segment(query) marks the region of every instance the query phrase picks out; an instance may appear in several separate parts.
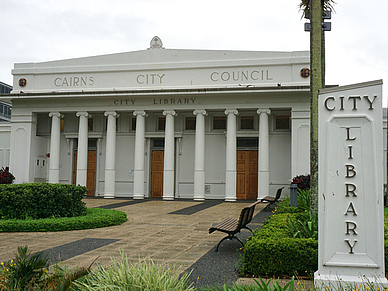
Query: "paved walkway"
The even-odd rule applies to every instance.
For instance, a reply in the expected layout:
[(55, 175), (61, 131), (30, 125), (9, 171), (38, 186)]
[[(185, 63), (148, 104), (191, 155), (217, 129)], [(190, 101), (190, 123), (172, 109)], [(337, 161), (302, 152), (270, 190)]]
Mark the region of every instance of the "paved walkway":
[[(198, 202), (190, 200), (176, 200), (172, 201), (154, 200), (146, 200), (141, 203), (135, 203), (122, 206), (127, 202), (136, 201), (125, 199), (84, 199), (88, 207), (99, 207), (114, 204), (118, 204), (116, 209), (127, 213), (128, 221), (119, 226), (87, 230), (39, 233), (0, 233), (1, 242), (0, 249), (0, 261), (6, 261), (14, 258), (14, 254), (18, 246), (28, 245), (32, 252), (42, 251), (72, 243), (76, 255), (77, 249), (83, 249), (84, 244), (90, 244), (90, 250), (66, 259), (63, 263), (70, 267), (87, 266), (96, 259), (97, 264), (109, 265), (112, 257), (118, 258), (123, 250), (130, 260), (136, 262), (140, 259), (150, 257), (156, 262), (181, 265), (186, 269), (196, 262), (217, 244), (224, 234), (218, 233), (208, 234), (208, 230), (211, 225), (227, 217), (238, 217), (241, 210), (244, 206), (248, 205), (253, 201), (228, 203), (229, 202), (214, 203), (202, 210), (189, 214), (191, 211), (181, 211), (185, 214), (170, 214), (176, 211), (183, 210), (189, 207), (204, 205), (208, 202)], [(113, 239), (118, 241), (99, 247), (99, 241), (93, 239)], [(264, 208), (266, 204), (258, 204), (255, 214)], [(236, 240), (223, 242), (223, 244), (236, 243)]]

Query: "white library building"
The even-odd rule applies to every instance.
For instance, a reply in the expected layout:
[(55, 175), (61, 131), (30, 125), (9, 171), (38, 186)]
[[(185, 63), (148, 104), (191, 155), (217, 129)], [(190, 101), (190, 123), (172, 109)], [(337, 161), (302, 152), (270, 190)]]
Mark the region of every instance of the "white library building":
[(3, 150), (1, 161), (9, 160), (10, 171), (14, 174), (16, 183), (31, 182), (42, 182), (84, 185), (88, 188), (88, 195), (108, 198), (127, 197), (138, 199), (157, 197), (167, 200), (182, 198), (198, 200), (221, 199), (228, 201), (258, 198), (274, 194), (279, 187), (285, 186), (284, 195), (293, 176), (309, 173), (309, 115), (310, 110), (309, 83), (309, 51), (278, 52), (165, 49), (159, 37), (154, 37), (146, 50), (38, 63), (16, 63), (12, 72), (14, 77), (13, 90), (8, 96), (2, 95), (0, 99), (12, 104), (8, 157)]

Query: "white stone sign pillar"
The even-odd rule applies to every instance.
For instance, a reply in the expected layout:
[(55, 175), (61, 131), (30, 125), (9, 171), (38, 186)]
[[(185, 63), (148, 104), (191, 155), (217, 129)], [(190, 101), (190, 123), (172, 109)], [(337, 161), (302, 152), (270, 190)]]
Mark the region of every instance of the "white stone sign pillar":
[(319, 199), (319, 233), (318, 270), (315, 274), (315, 285), (319, 288), (330, 285), (334, 288), (341, 284), (361, 285), (367, 283), (388, 284), (385, 278), (384, 255), (383, 191), (383, 176), (382, 93), (382, 80), (321, 90), (319, 97)]

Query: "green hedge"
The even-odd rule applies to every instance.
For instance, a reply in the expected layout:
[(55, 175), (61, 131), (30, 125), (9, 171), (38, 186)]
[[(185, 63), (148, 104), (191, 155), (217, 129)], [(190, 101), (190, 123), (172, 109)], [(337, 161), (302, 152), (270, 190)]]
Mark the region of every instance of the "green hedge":
[[(240, 271), (245, 275), (266, 276), (288, 275), (291, 276), (297, 275), (301, 276), (306, 275), (311, 275), (318, 269), (318, 241), (313, 239), (292, 238), (285, 227), (287, 223), (287, 217), (294, 220), (300, 218), (303, 214), (297, 211), (296, 208), (292, 209), (292, 213), (285, 213), (289, 207), (289, 201), (282, 201), (277, 208), (274, 215), (269, 217), (260, 230), (255, 231), (253, 236), (249, 239), (245, 246), (244, 251), (243, 260)], [(388, 270), (388, 218), (386, 213), (384, 220), (385, 270)]]
[(4, 184), (0, 185), (0, 219), (37, 219), (55, 217), (74, 217), (86, 214), (86, 208), (85, 204), (82, 200), (85, 196), (87, 191), (86, 187), (64, 184), (34, 183), (26, 183), (24, 184)]
[(313, 239), (307, 239), (291, 238), (285, 227), (287, 223), (287, 219), (297, 219), (300, 213), (282, 213), (270, 216), (261, 229), (255, 232), (253, 236), (248, 241), (245, 246), (242, 266), (241, 271), (245, 274), (253, 275), (257, 276), (288, 275), (292, 276), (297, 275), (311, 275), (317, 269), (318, 255), (318, 241)]
[(15, 219), (5, 220), (0, 220), (0, 232), (48, 232), (61, 231), (76, 230), (96, 228), (105, 227), (115, 225), (119, 225), (126, 221), (127, 221), (127, 216), (124, 212), (115, 210), (95, 208), (87, 208), (87, 215), (76, 217), (48, 218), (42, 219), (31, 219), (19, 220)]

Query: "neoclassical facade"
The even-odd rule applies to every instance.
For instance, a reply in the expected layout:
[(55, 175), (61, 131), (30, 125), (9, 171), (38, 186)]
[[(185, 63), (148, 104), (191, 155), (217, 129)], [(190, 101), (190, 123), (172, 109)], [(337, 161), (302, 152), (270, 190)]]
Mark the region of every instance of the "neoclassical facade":
[(147, 50), (48, 62), (15, 64), (13, 91), (9, 97), (1, 98), (12, 102), (10, 168), (16, 178), (16, 183), (29, 182), (71, 183), (87, 186), (89, 195), (108, 198), (131, 197), (138, 199), (157, 197), (167, 200), (186, 198), (197, 200), (220, 199), (231, 201), (242, 199), (255, 199), (274, 194), (277, 188), (289, 185), (292, 176), (309, 173), (309, 52), (271, 52), (164, 49), (159, 37), (154, 37)]

